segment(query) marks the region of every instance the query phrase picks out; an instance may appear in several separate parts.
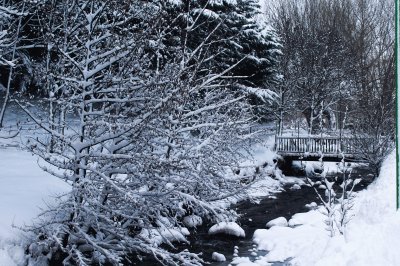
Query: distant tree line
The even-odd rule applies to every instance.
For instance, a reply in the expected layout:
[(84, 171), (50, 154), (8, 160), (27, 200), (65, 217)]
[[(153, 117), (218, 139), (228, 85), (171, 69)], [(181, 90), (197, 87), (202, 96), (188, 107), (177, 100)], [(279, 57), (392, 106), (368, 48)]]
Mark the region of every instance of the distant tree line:
[(379, 169), (383, 159), (394, 146), (395, 126), (395, 32), (394, 1), (342, 0), (335, 1), (321, 0), (316, 1), (310, 0), (277, 1), (275, 8), (268, 9), (267, 14), (272, 24), (279, 34), (283, 45), (279, 71), (283, 74), (282, 82), (274, 88), (278, 96), (270, 111), (278, 121), (278, 132), (282, 132), (282, 124), (291, 122), (307, 121), (302, 126), (311, 134), (328, 133), (333, 130), (340, 133), (347, 132), (347, 137), (357, 138), (360, 156), (368, 159), (375, 169)]
[[(280, 100), (276, 102), (279, 110), (283, 110), (284, 115), (300, 111), (306, 118), (310, 132), (315, 133), (319, 131), (321, 117), (320, 113), (328, 113), (333, 112), (337, 118), (335, 128), (356, 127), (360, 130), (365, 130), (366, 125), (373, 126), (380, 121), (394, 122), (394, 114), (393, 109), (395, 84), (394, 67), (395, 61), (394, 38), (394, 1), (341, 0), (337, 1), (324, 1), (300, 0), (302, 1), (281, 1), (277, 3), (274, 9), (269, 9), (268, 14), (271, 22), (279, 33), (283, 44), (283, 56), (279, 66), (284, 78), (277, 90)], [(369, 121), (369, 116), (373, 116), (377, 121)]]

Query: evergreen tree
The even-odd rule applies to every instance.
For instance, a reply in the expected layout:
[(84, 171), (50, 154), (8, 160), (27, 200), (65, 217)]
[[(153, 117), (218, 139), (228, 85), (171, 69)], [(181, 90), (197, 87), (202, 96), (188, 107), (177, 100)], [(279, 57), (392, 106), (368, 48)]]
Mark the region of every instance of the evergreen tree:
[(186, 49), (191, 52), (205, 40), (209, 41), (206, 49), (217, 52), (213, 57), (208, 59), (208, 67), (218, 72), (237, 64), (227, 75), (238, 77), (235, 83), (255, 88), (265, 88), (267, 84), (277, 79), (275, 67), (280, 54), (280, 44), (275, 31), (260, 18), (260, 7), (257, 0), (246, 1), (242, 0), (209, 1), (205, 0), (197, 1), (179, 1), (160, 1), (164, 14), (162, 23), (171, 25), (171, 30), (164, 36), (162, 53), (166, 61), (173, 57), (174, 49)]

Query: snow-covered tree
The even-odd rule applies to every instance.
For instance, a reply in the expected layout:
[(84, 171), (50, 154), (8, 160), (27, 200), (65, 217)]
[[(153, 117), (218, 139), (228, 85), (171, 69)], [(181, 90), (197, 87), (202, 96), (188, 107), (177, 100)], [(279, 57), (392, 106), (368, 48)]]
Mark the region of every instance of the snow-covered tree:
[[(211, 69), (219, 73), (239, 61), (236, 67), (227, 72), (232, 84), (232, 91), (247, 89), (250, 93), (248, 99), (254, 107), (254, 111), (265, 116), (258, 107), (265, 107), (274, 95), (269, 88), (278, 78), (276, 67), (280, 54), (280, 44), (275, 32), (264, 20), (260, 19), (260, 7), (257, 1), (159, 1), (165, 14), (160, 23), (167, 25), (173, 25), (168, 32), (163, 33), (162, 43), (154, 51), (158, 67), (175, 56), (176, 49), (185, 49), (192, 52), (207, 39), (207, 48), (199, 52), (212, 51), (213, 56), (203, 63), (206, 69)], [(189, 25), (197, 25), (192, 27)]]
[[(351, 60), (350, 48), (346, 42), (343, 31), (347, 27), (342, 22), (348, 15), (339, 2), (319, 1), (306, 1), (298, 2), (294, 1), (280, 3), (271, 18), (283, 41), (283, 57), (281, 63), (281, 68), (283, 76), (283, 81), (277, 89), (280, 97), (286, 101), (285, 107), (293, 106), (293, 99), (296, 99), (293, 110), (303, 114), (307, 121), (309, 133), (317, 133), (323, 117), (328, 118), (331, 122), (335, 120), (334, 111), (340, 99), (339, 94), (352, 88), (349, 86), (343, 86), (344, 82), (350, 83), (347, 68)], [(331, 123), (328, 128), (335, 129), (335, 124)]]
[[(278, 120), (285, 116), (288, 111), (292, 115), (300, 112), (307, 120), (309, 133), (316, 133), (320, 131), (321, 119), (331, 120), (331, 129), (339, 128), (348, 130), (350, 127), (360, 132), (361, 128), (355, 129), (359, 125), (375, 124), (379, 121), (388, 121), (389, 127), (393, 128), (394, 114), (392, 106), (394, 97), (393, 43), (394, 39), (393, 19), (383, 14), (393, 14), (393, 3), (389, 1), (372, 2), (363, 0), (313, 1), (304, 0), (278, 3), (276, 11), (270, 14), (270, 18), (281, 37), (283, 44), (283, 55), (280, 66), (284, 78), (276, 90), (282, 101), (276, 105)], [(342, 121), (347, 112), (347, 125), (339, 124), (335, 125), (335, 121)], [(286, 110), (282, 115), (280, 106), (285, 106)], [(293, 111), (289, 111), (289, 106), (294, 106)], [(376, 121), (367, 118), (377, 117)]]
[(353, 74), (356, 80), (357, 89), (356, 98), (353, 115), (350, 120), (353, 125), (352, 135), (357, 141), (357, 148), (360, 156), (368, 161), (378, 177), (380, 167), (383, 161), (390, 152), (394, 149), (395, 131), (395, 49), (394, 44), (395, 40), (394, 23), (394, 3), (390, 1), (371, 2), (362, 0), (355, 1), (354, 8), (360, 15), (355, 18), (354, 31), (352, 38), (356, 56), (354, 73)]
[[(208, 49), (214, 50), (215, 54), (212, 58), (208, 59), (209, 66), (221, 71), (241, 60), (237, 67), (229, 72), (230, 76), (241, 76), (239, 83), (252, 87), (263, 88), (269, 83), (276, 79), (276, 66), (280, 53), (280, 44), (275, 32), (264, 20), (260, 19), (260, 6), (257, 0), (246, 1), (240, 0), (236, 1), (163, 1), (165, 15), (163, 23), (171, 23), (177, 26), (166, 37), (164, 41), (166, 51), (172, 44), (192, 50), (198, 47), (206, 38), (210, 40)], [(194, 28), (189, 25), (196, 25)]]
[[(110, 263), (116, 265), (123, 260), (128, 261), (138, 254), (150, 254), (160, 261), (170, 264), (200, 265), (202, 260), (197, 255), (184, 251), (174, 254), (158, 246), (162, 242), (169, 244), (174, 240), (184, 240), (187, 231), (182, 224), (184, 216), (197, 215), (212, 221), (230, 220), (235, 214), (212, 203), (227, 197), (239, 194), (244, 188), (240, 181), (226, 176), (227, 170), (237, 167), (238, 159), (246, 155), (246, 142), (256, 134), (248, 132), (252, 122), (252, 109), (246, 98), (249, 92), (245, 89), (232, 89), (233, 82), (228, 75), (242, 62), (241, 58), (224, 68), (208, 68), (210, 59), (227, 49), (222, 45), (218, 48), (213, 39), (218, 24), (196, 48), (183, 43), (175, 52), (175, 56), (158, 65), (154, 63), (154, 51), (160, 48), (166, 34), (176, 26), (159, 23), (164, 15), (162, 7), (153, 3), (109, 1), (79, 0), (58, 2), (54, 8), (62, 22), (53, 43), (57, 55), (47, 73), (54, 82), (48, 93), (52, 103), (64, 108), (66, 114), (58, 125), (49, 117), (41, 120), (22, 103), (20, 104), (33, 120), (45, 130), (53, 143), (51, 152), (48, 148), (49, 141), (45, 138), (30, 141), (29, 147), (44, 160), (43, 169), (71, 184), (71, 192), (60, 198), (58, 204), (41, 215), (44, 220), (31, 228), (39, 237), (30, 247), (31, 255), (53, 257), (60, 251), (66, 264)], [(195, 20), (189, 26), (194, 29), (201, 22)], [(39, 246), (51, 247), (42, 252), (37, 252)]]

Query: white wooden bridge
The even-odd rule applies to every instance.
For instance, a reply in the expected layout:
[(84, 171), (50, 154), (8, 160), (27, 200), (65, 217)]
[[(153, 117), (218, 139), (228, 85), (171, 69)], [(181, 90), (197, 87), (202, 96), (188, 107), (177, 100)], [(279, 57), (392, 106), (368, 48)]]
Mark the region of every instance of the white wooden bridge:
[(334, 161), (338, 162), (341, 161), (344, 154), (345, 161), (356, 161), (360, 162), (364, 161), (356, 147), (356, 139), (351, 138), (339, 137), (315, 136), (299, 136), (295, 137), (279, 136), (275, 136), (275, 149), (278, 155), (280, 155), (286, 159), (293, 160), (314, 161), (318, 160), (323, 156), (323, 161)]

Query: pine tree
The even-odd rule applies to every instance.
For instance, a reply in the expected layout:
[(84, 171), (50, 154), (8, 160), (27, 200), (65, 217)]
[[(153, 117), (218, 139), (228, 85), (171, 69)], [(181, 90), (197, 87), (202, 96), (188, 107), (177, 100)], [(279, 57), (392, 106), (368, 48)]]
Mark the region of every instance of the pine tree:
[(212, 58), (208, 59), (208, 67), (220, 71), (240, 62), (228, 75), (237, 76), (236, 83), (250, 87), (263, 89), (277, 78), (275, 69), (280, 53), (280, 44), (275, 31), (260, 18), (260, 7), (257, 0), (245, 1), (209, 1), (203, 0), (201, 1), (163, 1), (162, 8), (165, 15), (162, 23), (173, 25), (172, 30), (165, 35), (163, 42), (164, 48), (162, 52), (167, 61), (174, 53), (169, 54), (172, 48), (177, 49), (184, 47), (191, 51), (200, 45), (204, 40), (208, 40), (207, 49), (218, 52)]

